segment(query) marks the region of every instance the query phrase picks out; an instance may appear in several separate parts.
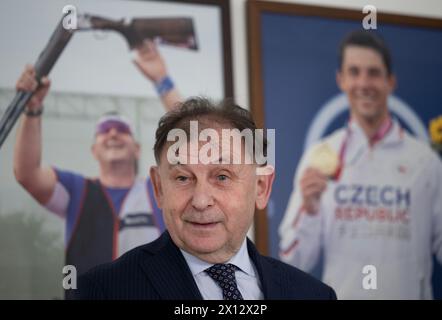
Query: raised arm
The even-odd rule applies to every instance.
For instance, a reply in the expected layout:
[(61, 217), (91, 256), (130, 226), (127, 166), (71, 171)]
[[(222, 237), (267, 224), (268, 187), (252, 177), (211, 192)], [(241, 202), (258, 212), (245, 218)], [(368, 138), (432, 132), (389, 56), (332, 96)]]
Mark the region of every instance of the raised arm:
[(35, 77), (35, 70), (33, 66), (27, 65), (16, 84), (16, 89), (26, 91), (36, 91), (27, 105), (24, 113), (21, 118), (17, 133), (14, 154), (14, 173), (17, 181), (41, 204), (46, 204), (50, 198), (54, 190), (56, 183), (56, 175), (52, 168), (41, 166), (42, 143), (41, 134), (41, 113), (43, 110), (43, 101), (50, 87), (50, 82), (48, 78), (43, 78), (39, 87)]
[(141, 46), (136, 49), (137, 53), (134, 63), (145, 76), (153, 82), (160, 96), (166, 111), (170, 111), (174, 109), (181, 100), (180, 94), (174, 85), (171, 78), (169, 77), (165, 63), (154, 42), (147, 40)]
[(279, 228), (280, 241), (279, 246), (280, 251), (279, 254), (281, 260), (308, 272), (314, 267), (318, 260), (321, 246), (322, 223), (323, 213), (321, 213), (320, 197), (327, 185), (327, 180), (321, 173), (314, 169), (308, 167), (306, 160), (307, 156), (304, 155), (301, 160), (296, 173), (293, 186), (293, 190), (283, 219)]

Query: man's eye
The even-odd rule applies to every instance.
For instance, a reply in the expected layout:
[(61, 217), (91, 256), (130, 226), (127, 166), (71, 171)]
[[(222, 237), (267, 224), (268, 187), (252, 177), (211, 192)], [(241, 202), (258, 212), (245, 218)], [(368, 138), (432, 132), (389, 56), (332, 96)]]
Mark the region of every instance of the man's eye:
[(188, 180), (188, 177), (182, 176), (178, 176), (176, 179), (177, 181), (184, 182)]
[(349, 70), (349, 74), (353, 76), (357, 76), (359, 74), (359, 70), (356, 68), (350, 68)]
[(377, 69), (370, 69), (368, 73), (370, 77), (377, 77), (381, 75), (381, 70)]
[(219, 181), (224, 181), (228, 180), (228, 176), (226, 175), (218, 175), (217, 178)]

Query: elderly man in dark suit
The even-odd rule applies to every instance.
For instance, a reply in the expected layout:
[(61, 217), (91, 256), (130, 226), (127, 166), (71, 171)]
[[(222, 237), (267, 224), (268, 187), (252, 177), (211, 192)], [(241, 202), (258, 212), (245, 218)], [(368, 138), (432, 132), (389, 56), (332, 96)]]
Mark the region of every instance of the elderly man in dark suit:
[[(270, 196), (274, 175), (273, 167), (261, 162), (266, 152), (267, 141), (258, 132), (249, 112), (227, 101), (216, 106), (207, 99), (193, 98), (184, 102), (180, 108), (167, 114), (161, 119), (156, 133), (155, 154), (157, 166), (151, 168), (150, 174), (154, 187), (156, 200), (163, 211), (167, 231), (156, 241), (133, 249), (114, 262), (96, 267), (80, 277), (76, 294), (79, 299), (224, 299), (228, 300), (255, 299), (337, 299), (333, 289), (299, 270), (274, 259), (260, 255), (246, 235), (252, 223), (255, 209), (264, 209)], [(251, 140), (246, 136), (251, 133)]]

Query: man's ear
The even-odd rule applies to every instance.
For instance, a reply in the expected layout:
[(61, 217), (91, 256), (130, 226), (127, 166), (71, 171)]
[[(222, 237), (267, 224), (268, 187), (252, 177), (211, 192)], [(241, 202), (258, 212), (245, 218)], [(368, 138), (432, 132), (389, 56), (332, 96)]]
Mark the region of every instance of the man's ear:
[(338, 87), (342, 92), (343, 90), (342, 84), (343, 82), (343, 77), (340, 69), (339, 68), (336, 72), (336, 83)]
[(96, 145), (94, 142), (91, 146), (91, 152), (95, 160), (96, 159), (98, 161), (97, 153), (96, 149)]
[(395, 75), (394, 74), (390, 74), (388, 77), (388, 81), (390, 89), (390, 93), (392, 93), (397, 87), (397, 79)]
[(153, 187), (154, 192), (154, 196), (159, 208), (163, 209), (162, 208), (163, 190), (162, 191), (161, 181), (159, 173), (159, 167), (157, 166), (152, 166), (150, 169), (150, 177)]
[(257, 190), (256, 207), (259, 209), (264, 209), (268, 202), (272, 189), (273, 182), (275, 177), (275, 171), (273, 167), (268, 165), (264, 168), (259, 168), (260, 172), (257, 173), (263, 173), (257, 175)]
[(136, 151), (135, 149), (136, 159), (138, 160), (140, 158), (141, 148), (139, 143), (137, 141), (135, 144)]

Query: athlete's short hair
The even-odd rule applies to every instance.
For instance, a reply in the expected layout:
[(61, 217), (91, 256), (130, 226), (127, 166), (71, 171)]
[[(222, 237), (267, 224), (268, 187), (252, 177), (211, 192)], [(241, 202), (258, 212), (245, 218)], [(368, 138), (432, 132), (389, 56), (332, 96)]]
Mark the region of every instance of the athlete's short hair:
[(340, 70), (342, 67), (343, 58), (345, 49), (349, 46), (360, 46), (369, 48), (374, 50), (380, 54), (389, 75), (393, 74), (392, 73), (392, 64), (390, 51), (385, 42), (383, 38), (378, 34), (373, 31), (365, 30), (356, 30), (347, 34), (342, 41), (339, 47), (338, 58), (338, 66)]

